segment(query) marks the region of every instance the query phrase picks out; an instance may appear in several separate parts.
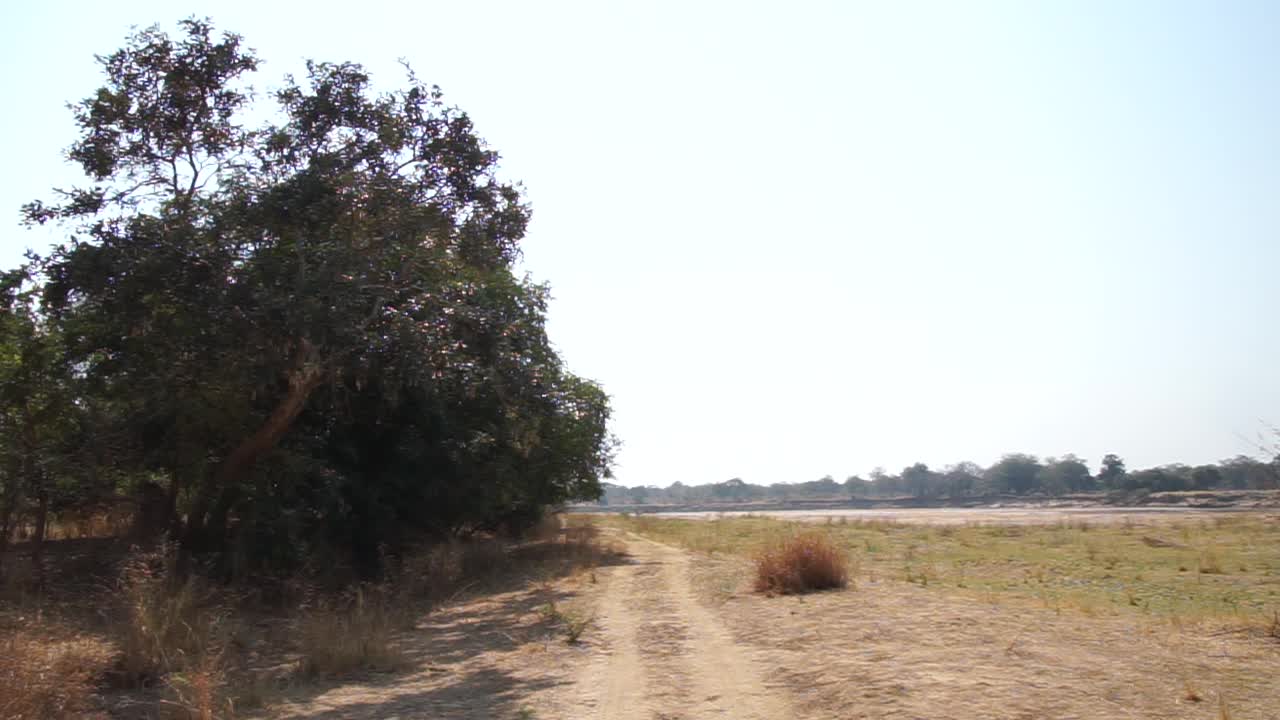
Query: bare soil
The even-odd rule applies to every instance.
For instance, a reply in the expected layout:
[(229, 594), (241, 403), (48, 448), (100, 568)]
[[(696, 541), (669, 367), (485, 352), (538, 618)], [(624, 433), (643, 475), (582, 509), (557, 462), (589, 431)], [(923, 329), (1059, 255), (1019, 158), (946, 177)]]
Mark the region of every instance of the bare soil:
[(1091, 615), (1002, 599), (998, 604), (893, 580), (863, 581), (854, 589), (806, 596), (770, 598), (734, 591), (744, 570), (737, 562), (707, 560), (697, 565), (695, 581), (705, 588), (704, 597), (722, 597), (717, 615), (729, 627), (737, 643), (769, 658), (773, 666), (767, 680), (788, 689), (795, 717), (810, 718), (1255, 718), (1262, 720), (1280, 716), (1280, 642), (1258, 631), (1220, 626), (1179, 626), (1166, 621)]
[(743, 720), (794, 717), (784, 689), (766, 683), (770, 666), (766, 658), (737, 643), (715, 611), (699, 600), (692, 586), (692, 561), (689, 553), (631, 535), (627, 540), (633, 563), (613, 569), (598, 604), (600, 633), (594, 656), (578, 680), (579, 710), (575, 717), (616, 718), (622, 720), (729, 717)]

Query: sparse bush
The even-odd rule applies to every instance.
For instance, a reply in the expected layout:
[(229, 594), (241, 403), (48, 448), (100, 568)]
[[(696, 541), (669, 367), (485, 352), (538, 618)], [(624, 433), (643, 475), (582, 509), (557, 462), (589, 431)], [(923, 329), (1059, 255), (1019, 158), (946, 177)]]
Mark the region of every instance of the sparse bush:
[(507, 545), (499, 540), (486, 538), (467, 541), (454, 540), (408, 552), (401, 558), (399, 566), (391, 580), (404, 603), (424, 602), (428, 607), (444, 602), (458, 593), (502, 574), (511, 564)]
[(849, 580), (849, 561), (846, 553), (824, 534), (817, 532), (805, 532), (790, 538), (776, 546), (763, 551), (755, 558), (755, 591), (773, 594), (793, 594), (825, 589), (846, 587)]
[(118, 591), (124, 603), (125, 619), (118, 627), (118, 639), (121, 651), (117, 665), (120, 679), (127, 685), (145, 685), (170, 673), (184, 671), (204, 665), (219, 654), (218, 648), (225, 624), (220, 613), (209, 607), (199, 588), (198, 580), (193, 576), (181, 582), (174, 581), (173, 564), (174, 554), (164, 545), (154, 551), (136, 552), (125, 560), (119, 576)]
[(15, 720), (38, 720), (82, 717), (89, 710), (94, 682), (109, 661), (109, 650), (101, 643), (84, 639), (52, 640), (43, 633), (29, 629), (15, 632), (0, 642), (0, 717)]
[(562, 516), (558, 513), (548, 511), (543, 513), (540, 517), (525, 533), (525, 538), (532, 540), (548, 541), (556, 539), (560, 534), (563, 527)]
[(162, 702), (166, 718), (173, 720), (231, 720), (235, 715), (233, 702), (228, 695), (227, 678), (219, 655), (207, 652), (196, 665), (184, 672), (174, 673), (166, 678), (167, 699)]
[(546, 620), (557, 625), (564, 631), (566, 644), (577, 644), (585, 630), (593, 624), (596, 616), (576, 609), (563, 610), (554, 601), (550, 601), (542, 608), (541, 613)]
[(405, 622), (395, 608), (394, 595), (389, 588), (371, 586), (356, 589), (347, 600), (336, 607), (322, 607), (306, 613), (300, 621), (301, 673), (308, 676), (339, 676), (368, 671), (393, 671), (404, 665), (404, 658), (393, 643), (393, 632)]

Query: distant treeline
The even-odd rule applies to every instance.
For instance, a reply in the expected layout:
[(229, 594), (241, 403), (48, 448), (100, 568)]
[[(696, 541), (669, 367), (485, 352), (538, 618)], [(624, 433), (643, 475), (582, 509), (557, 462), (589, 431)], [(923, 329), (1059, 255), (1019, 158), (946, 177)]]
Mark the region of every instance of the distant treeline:
[(665, 488), (650, 486), (632, 488), (606, 483), (601, 505), (670, 504), (848, 498), (960, 498), (999, 494), (1051, 496), (1102, 491), (1155, 492), (1231, 489), (1280, 489), (1280, 462), (1240, 456), (1214, 464), (1194, 466), (1173, 464), (1129, 472), (1120, 456), (1109, 454), (1102, 459), (1100, 471), (1096, 475), (1075, 455), (1042, 459), (1026, 454), (1009, 454), (987, 469), (971, 462), (961, 462), (936, 471), (923, 463), (914, 464), (893, 475), (879, 468), (865, 477), (853, 475), (841, 482), (829, 476), (809, 482), (755, 485), (738, 478), (695, 486), (677, 482)]

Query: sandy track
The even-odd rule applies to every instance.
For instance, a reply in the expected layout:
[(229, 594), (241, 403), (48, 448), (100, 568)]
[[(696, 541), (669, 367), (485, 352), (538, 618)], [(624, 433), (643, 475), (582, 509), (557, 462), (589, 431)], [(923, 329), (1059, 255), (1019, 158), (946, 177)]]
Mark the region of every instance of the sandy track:
[(752, 719), (786, 718), (793, 716), (781, 689), (766, 686), (763, 669), (733, 640), (729, 632), (712, 611), (700, 604), (690, 583), (690, 555), (679, 550), (631, 535), (625, 538), (633, 562), (609, 569), (597, 606), (598, 641), (604, 646), (584, 669), (579, 682), (584, 708), (592, 708), (587, 717), (633, 720), (691, 720), (716, 717)]

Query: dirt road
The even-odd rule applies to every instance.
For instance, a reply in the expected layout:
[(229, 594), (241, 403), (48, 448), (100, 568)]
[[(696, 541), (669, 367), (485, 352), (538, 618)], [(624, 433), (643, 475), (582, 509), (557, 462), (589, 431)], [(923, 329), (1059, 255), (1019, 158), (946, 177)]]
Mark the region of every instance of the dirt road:
[(699, 602), (690, 583), (689, 554), (630, 534), (625, 539), (632, 563), (610, 568), (598, 601), (596, 639), (602, 646), (583, 670), (578, 683), (587, 717), (627, 720), (692, 720), (718, 717), (771, 719), (793, 717), (781, 688), (766, 684), (766, 669), (734, 640), (714, 613)]

